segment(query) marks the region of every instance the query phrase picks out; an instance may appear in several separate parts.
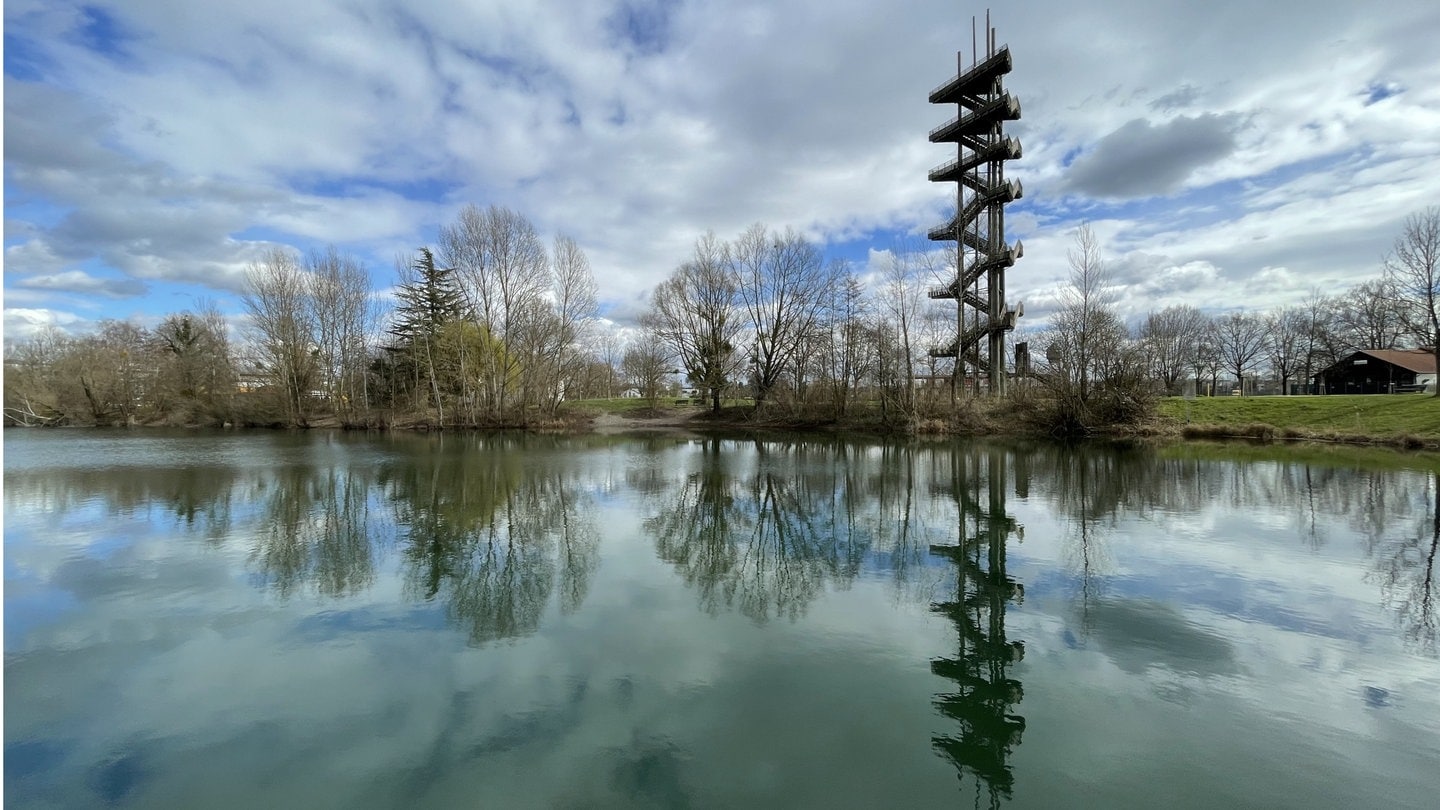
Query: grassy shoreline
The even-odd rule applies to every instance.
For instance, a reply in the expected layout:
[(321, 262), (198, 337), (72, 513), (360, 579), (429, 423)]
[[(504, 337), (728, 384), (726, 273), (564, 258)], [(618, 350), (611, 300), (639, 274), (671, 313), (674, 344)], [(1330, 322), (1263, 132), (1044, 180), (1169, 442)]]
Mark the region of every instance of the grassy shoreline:
[[(1159, 402), (1155, 416), (1145, 423), (1101, 434), (1110, 437), (1139, 437), (1182, 440), (1228, 440), (1384, 446), (1403, 449), (1440, 449), (1440, 399), (1418, 395), (1373, 396), (1222, 397), (1191, 400), (1170, 397)], [(955, 414), (919, 419), (906, 430), (865, 418), (815, 420), (799, 416), (756, 417), (748, 407), (735, 404), (712, 416), (702, 407), (664, 402), (658, 412), (650, 414), (639, 400), (597, 400), (575, 403), (575, 415), (590, 414), (611, 429), (628, 426), (638, 430), (662, 426), (704, 429), (778, 430), (830, 432), (1027, 436), (1043, 434), (1017, 420), (1013, 403), (967, 400)]]
[(1157, 422), (1185, 438), (1227, 438), (1272, 441), (1281, 440), (1357, 444), (1380, 444), (1411, 449), (1440, 448), (1440, 399), (1418, 394), (1392, 395), (1344, 395), (1272, 397), (1223, 397), (1194, 399), (1168, 398), (1158, 403)]
[[(1095, 432), (1094, 438), (1134, 438), (1179, 441), (1306, 442), (1315, 444), (1384, 447), (1405, 450), (1440, 450), (1440, 398), (1418, 395), (1352, 395), (1269, 397), (1166, 398), (1159, 401), (1153, 415), (1142, 423)], [(964, 399), (956, 408), (934, 408), (934, 412), (901, 424), (861, 408), (844, 419), (828, 414), (787, 413), (779, 409), (757, 415), (748, 401), (728, 400), (718, 415), (694, 400), (662, 399), (654, 411), (640, 399), (578, 400), (568, 403), (557, 416), (529, 424), (447, 427), (443, 430), (488, 430), (513, 429), (546, 432), (644, 432), (684, 430), (708, 431), (791, 432), (885, 436), (1005, 436), (1021, 438), (1058, 438), (1039, 425), (1022, 400)], [(366, 425), (345, 425), (333, 420), (313, 420), (307, 427), (317, 429), (425, 431), (438, 429), (426, 420), (417, 418)], [(244, 425), (275, 428), (280, 425)]]

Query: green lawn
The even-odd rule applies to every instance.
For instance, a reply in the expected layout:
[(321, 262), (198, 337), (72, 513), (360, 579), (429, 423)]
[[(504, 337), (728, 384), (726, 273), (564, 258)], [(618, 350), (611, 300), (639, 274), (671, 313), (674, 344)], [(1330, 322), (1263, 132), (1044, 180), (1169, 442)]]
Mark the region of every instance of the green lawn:
[(1241, 426), (1263, 424), (1282, 430), (1290, 429), (1314, 433), (1356, 434), (1376, 437), (1413, 436), (1431, 439), (1440, 438), (1440, 399), (1420, 394), (1391, 395), (1271, 396), (1249, 397), (1204, 397), (1188, 401), (1181, 398), (1162, 399), (1159, 410), (1161, 415), (1195, 425)]

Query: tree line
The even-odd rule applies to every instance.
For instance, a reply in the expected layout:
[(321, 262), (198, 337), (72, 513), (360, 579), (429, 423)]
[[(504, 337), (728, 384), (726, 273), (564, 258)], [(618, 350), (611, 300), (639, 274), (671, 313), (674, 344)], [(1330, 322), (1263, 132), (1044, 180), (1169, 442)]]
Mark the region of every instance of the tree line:
[[(108, 320), (88, 334), (73, 336), (52, 330), (8, 348), (4, 411), (8, 424), (177, 424), (527, 426), (559, 419), (564, 402), (626, 395), (647, 398), (653, 406), (687, 387), (714, 412), (738, 397), (757, 414), (797, 420), (868, 420), (898, 426), (951, 416), (983, 382), (957, 375), (954, 358), (934, 357), (930, 350), (954, 339), (955, 304), (928, 298), (927, 288), (946, 284), (955, 257), (899, 247), (861, 271), (847, 260), (825, 261), (818, 246), (798, 233), (757, 224), (729, 240), (705, 233), (685, 260), (654, 289), (639, 328), (624, 338), (598, 318), (596, 283), (583, 250), (568, 236), (545, 241), (526, 218), (506, 208), (469, 206), (439, 231), (437, 243), (397, 259), (393, 306), (381, 306), (362, 262), (333, 248), (303, 256), (275, 248), (246, 268), (244, 339), (234, 341), (214, 303), (168, 316), (154, 327)], [(1017, 363), (1017, 413), (1067, 433), (1143, 417), (1157, 395), (1182, 393), (1192, 381), (1200, 393), (1218, 393), (1231, 379), (1251, 390), (1301, 391), (1315, 373), (1357, 349), (1440, 344), (1440, 208), (1408, 219), (1380, 278), (1268, 312), (1238, 311), (1212, 316), (1190, 306), (1168, 306), (1128, 326), (1120, 315), (1098, 238), (1083, 226), (1070, 253), (1071, 276), (1048, 328), (1023, 339), (1036, 361)]]
[(283, 248), (272, 249), (247, 267), (241, 300), (247, 319), (242, 340), (231, 343), (224, 318), (213, 304), (167, 317), (152, 330), (131, 322), (105, 321), (89, 335), (69, 336), (53, 329), (10, 349), (6, 358), (5, 415), (10, 424), (132, 424), (136, 423), (377, 426), (412, 423), (440, 426), (527, 425), (554, 415), (563, 399), (599, 395), (616, 384), (614, 373), (596, 373), (597, 361), (613, 368), (619, 352), (616, 341), (596, 338), (596, 286), (584, 253), (571, 238), (557, 237), (548, 249), (529, 221), (507, 208), (469, 206), (440, 230), (438, 244), (398, 260), (394, 306), (387, 310), (378, 300), (367, 269), (358, 259), (332, 248), (302, 256)]
[(1162, 395), (1236, 393), (1315, 394), (1314, 376), (1359, 349), (1428, 348), (1440, 368), (1440, 207), (1409, 216), (1385, 261), (1383, 275), (1329, 295), (1314, 290), (1303, 302), (1266, 311), (1240, 310), (1211, 315), (1189, 305), (1176, 305), (1148, 313), (1132, 328), (1118, 315), (1117, 291), (1108, 272), (1099, 240), (1087, 225), (1080, 228), (1069, 254), (1070, 276), (1048, 328), (1033, 337), (1040, 358), (1027, 378), (1034, 384), (1017, 388), (1021, 416), (1059, 433), (1084, 433), (1099, 427), (1134, 422), (1148, 413), (1154, 397)]

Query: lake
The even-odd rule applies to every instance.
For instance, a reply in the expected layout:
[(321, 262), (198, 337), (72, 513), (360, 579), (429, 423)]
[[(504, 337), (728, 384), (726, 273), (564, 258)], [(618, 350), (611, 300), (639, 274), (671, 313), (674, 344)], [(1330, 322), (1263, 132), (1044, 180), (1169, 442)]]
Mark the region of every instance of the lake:
[(1435, 457), (1312, 448), (1176, 447), (732, 437), (5, 430), (4, 437), (4, 789), (8, 807), (596, 808), (1187, 807), (1424, 807), (1440, 796), (1440, 676), (1436, 612), (1440, 490)]

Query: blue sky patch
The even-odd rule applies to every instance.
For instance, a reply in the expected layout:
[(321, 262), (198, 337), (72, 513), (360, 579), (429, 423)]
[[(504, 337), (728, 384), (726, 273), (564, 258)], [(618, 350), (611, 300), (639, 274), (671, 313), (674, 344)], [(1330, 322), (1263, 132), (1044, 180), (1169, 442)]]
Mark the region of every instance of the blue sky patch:
[(668, 47), (670, 40), (671, 16), (675, 3), (664, 0), (649, 2), (642, 0), (632, 0), (621, 4), (606, 21), (609, 32), (616, 41), (639, 55), (649, 56), (661, 53)]
[(126, 31), (118, 19), (107, 10), (94, 6), (85, 6), (80, 9), (83, 21), (76, 33), (76, 37), (85, 48), (118, 62), (129, 62), (133, 58), (127, 45), (136, 38)]
[(24, 648), (30, 633), (39, 628), (52, 624), (61, 617), (78, 609), (80, 602), (76, 597), (67, 591), (24, 579), (14, 572), (8, 558), (6, 564), (4, 609), (3, 613), (4, 649), (7, 654)]
[[(37, 197), (28, 197), (21, 191), (14, 188), (7, 183), (5, 187), (5, 220), (12, 222), (24, 222), (45, 229), (56, 227), (73, 211), (72, 207), (56, 205)], [(11, 228), (6, 228), (4, 241), (7, 246), (28, 240), (29, 236), (23, 233), (14, 233)]]
[(460, 184), (452, 180), (432, 176), (393, 180), (374, 176), (363, 178), (312, 175), (288, 177), (288, 185), (298, 193), (338, 199), (347, 199), (375, 190), (391, 192), (409, 200), (425, 202), (437, 202), (446, 200), (461, 188)]
[(1365, 91), (1366, 98), (1365, 105), (1369, 106), (1397, 95), (1403, 91), (1403, 88), (1393, 83), (1388, 83), (1374, 82), (1367, 87)]
[(37, 81), (42, 80), (52, 64), (42, 49), (32, 39), (7, 31), (3, 35), (4, 49), (4, 75), (27, 81)]

